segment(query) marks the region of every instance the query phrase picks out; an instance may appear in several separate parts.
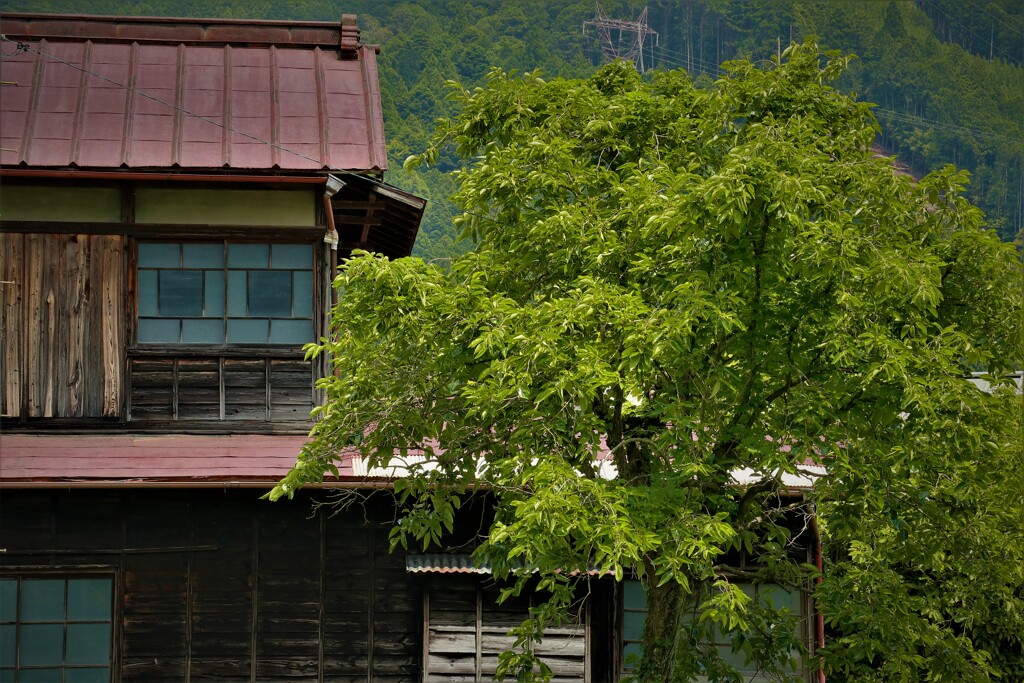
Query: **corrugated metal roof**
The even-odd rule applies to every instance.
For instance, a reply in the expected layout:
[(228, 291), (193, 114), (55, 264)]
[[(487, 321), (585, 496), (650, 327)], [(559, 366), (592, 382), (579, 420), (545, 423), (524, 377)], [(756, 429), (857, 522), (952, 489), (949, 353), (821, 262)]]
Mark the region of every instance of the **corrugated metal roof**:
[(0, 165), (43, 168), (140, 169), (315, 170), (330, 169), (378, 171), (387, 167), (375, 48), (358, 44), (358, 29), (351, 14), (337, 24), (129, 18), (5, 15), (0, 18), (0, 32), (23, 45), (4, 41), (0, 77), (5, 83), (0, 94)]
[[(472, 556), (467, 554), (448, 554), (442, 553), (432, 554), (406, 555), (406, 571), (412, 573), (447, 573), (470, 574), (492, 574), (492, 568), (490, 563), (477, 564)], [(596, 567), (590, 567), (585, 574), (592, 576), (599, 576), (610, 572), (605, 572)], [(570, 572), (573, 576), (579, 572)]]
[(406, 570), (411, 573), (449, 573), (472, 574), (491, 574), (491, 568), (489, 563), (477, 566), (471, 555), (457, 554), (420, 554), (420, 555), (406, 555)]
[[(166, 485), (177, 483), (230, 482), (271, 485), (283, 477), (295, 463), (298, 454), (307, 437), (299, 435), (34, 435), (9, 433), (0, 436), (0, 479), (6, 487), (28, 484), (59, 486), (81, 484), (101, 486), (113, 484)], [(353, 475), (351, 466), (340, 466), (342, 479)]]
[[(68, 435), (7, 433), (0, 436), (0, 481), (5, 486), (29, 485), (59, 487), (65, 485), (135, 485), (139, 486), (231, 482), (241, 485), (273, 485), (289, 472), (308, 437), (304, 435), (203, 435), (187, 434), (165, 435)], [(354, 449), (338, 458), (339, 476), (332, 483), (379, 486), (409, 475), (410, 469), (433, 469), (437, 463), (417, 451), (400, 458), (397, 453), (388, 468), (371, 467)], [(782, 485), (793, 491), (812, 488), (816, 479), (827, 474), (826, 466), (808, 461), (801, 465), (797, 474), (782, 474)], [(732, 476), (738, 485), (747, 485), (761, 480), (764, 475), (748, 469), (737, 469)], [(604, 452), (595, 462), (602, 477), (612, 479), (618, 474)], [(485, 480), (484, 464), (481, 460), (481, 477)]]

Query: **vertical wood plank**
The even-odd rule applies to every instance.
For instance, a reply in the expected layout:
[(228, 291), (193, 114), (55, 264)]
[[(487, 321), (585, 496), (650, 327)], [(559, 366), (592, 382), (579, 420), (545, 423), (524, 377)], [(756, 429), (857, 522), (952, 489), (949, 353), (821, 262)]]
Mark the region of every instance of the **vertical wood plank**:
[(0, 414), (11, 417), (20, 417), (22, 413), (22, 391), (23, 347), (21, 335), (25, 329), (22, 299), (25, 289), (23, 280), (24, 246), (24, 234), (3, 233), (0, 237), (0, 258), (4, 259), (0, 267), (0, 278), (8, 284), (2, 284), (3, 302), (3, 318), (0, 322), (0, 337), (3, 349), (1, 371), (4, 378), (3, 392), (0, 398)]
[(104, 381), (105, 367), (103, 363), (104, 336), (103, 319), (103, 307), (104, 301), (103, 290), (105, 279), (102, 236), (90, 236), (87, 282), (87, 304), (85, 322), (84, 356), (86, 360), (88, 380), (86, 384), (86, 399), (85, 416), (97, 417), (104, 415)]
[(88, 379), (88, 368), (85, 357), (86, 329), (86, 321), (88, 313), (88, 302), (86, 296), (88, 289), (88, 260), (90, 241), (87, 235), (77, 235), (67, 241), (65, 252), (65, 262), (67, 266), (67, 279), (66, 304), (68, 327), (66, 363), (67, 369), (67, 395), (66, 416), (79, 417), (85, 415), (85, 389)]
[(28, 305), (26, 312), (27, 374), (27, 415), (35, 418), (42, 414), (42, 381), (44, 364), (42, 358), (42, 353), (44, 338), (42, 333), (43, 327), (43, 254), (44, 236), (31, 234), (26, 237), (26, 251), (27, 273), (26, 282)]
[[(368, 683), (373, 683), (374, 678), (375, 620), (376, 583), (371, 581), (370, 589), (368, 595), (367, 647), (367, 677)], [(371, 570), (371, 576), (376, 576), (376, 551), (375, 534), (371, 531), (368, 535), (369, 546), (368, 547), (368, 553)]]
[(52, 286), (48, 286), (45, 300), (46, 342), (45, 365), (45, 385), (42, 412), (44, 417), (53, 417), (55, 399), (54, 395), (55, 373), (55, 345), (56, 327), (55, 296)]
[(422, 659), (422, 671), (421, 673), (422, 683), (427, 683), (430, 675), (429, 657), (430, 649), (430, 590), (427, 589), (425, 581), (422, 590)]
[(483, 620), (482, 616), (482, 589), (478, 582), (476, 589), (475, 612), (475, 679), (476, 683), (481, 683), (482, 679), (483, 660), (482, 645), (482, 624)]
[[(186, 562), (187, 572), (185, 592), (185, 644), (184, 683), (191, 683), (194, 614), (195, 610), (195, 589), (194, 552), (189, 550), (186, 554)], [(188, 505), (189, 514), (188, 523), (190, 534), (189, 544), (194, 547), (196, 542), (196, 533), (194, 512), (195, 504), (195, 498), (190, 498)]]
[(65, 285), (66, 273), (63, 261), (65, 246), (69, 239), (68, 235), (48, 235), (45, 242), (44, 259), (45, 264), (43, 289), (45, 293), (46, 313), (46, 354), (44, 407), (43, 412), (44, 417), (53, 417), (61, 415), (60, 407), (66, 395), (66, 380), (64, 370), (64, 364), (59, 360), (65, 356), (67, 349), (65, 329), (67, 324), (65, 302)]
[(49, 407), (50, 416), (64, 417), (67, 413), (69, 381), (66, 359), (69, 351), (69, 311), (70, 301), (68, 295), (70, 280), (68, 274), (72, 266), (67, 261), (68, 250), (75, 237), (71, 235), (54, 235), (49, 241), (47, 275), (49, 283), (47, 287), (48, 295), (53, 295), (53, 301), (50, 307), (52, 318), (48, 323), (49, 333), (49, 376), (48, 386), (50, 394)]
[(327, 560), (326, 521), (327, 515), (321, 511), (317, 511), (317, 515), (319, 543), (319, 575), (318, 638), (317, 665), (317, 683), (325, 683), (325, 632), (326, 628)]
[(250, 658), (250, 683), (257, 683), (258, 645), (259, 610), (260, 560), (260, 530), (261, 512), (257, 507), (252, 518), (252, 572)]
[(123, 308), (124, 240), (122, 236), (103, 236), (102, 257), (103, 262), (102, 341), (103, 393), (103, 416), (112, 417), (120, 415), (122, 379), (124, 363), (124, 312)]

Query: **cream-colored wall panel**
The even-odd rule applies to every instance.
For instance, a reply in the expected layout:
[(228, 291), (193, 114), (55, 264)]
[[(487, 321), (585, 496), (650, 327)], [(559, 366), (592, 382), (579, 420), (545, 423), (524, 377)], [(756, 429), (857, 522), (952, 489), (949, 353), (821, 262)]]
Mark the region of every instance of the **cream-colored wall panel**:
[(315, 226), (315, 194), (311, 189), (288, 190), (189, 189), (185, 188), (138, 188), (135, 197), (135, 222), (141, 224), (275, 226)]

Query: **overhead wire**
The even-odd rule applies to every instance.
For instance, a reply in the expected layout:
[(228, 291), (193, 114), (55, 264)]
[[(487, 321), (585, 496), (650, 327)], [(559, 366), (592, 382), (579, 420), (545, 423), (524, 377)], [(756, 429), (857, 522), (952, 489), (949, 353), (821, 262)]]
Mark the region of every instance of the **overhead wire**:
[(995, 5), (1004, 16), (1002, 18), (997, 17), (992, 14), (982, 6), (976, 4), (971, 0), (960, 0), (983, 13), (994, 21), (1000, 22), (1002, 26), (1011, 30), (1021, 35), (1024, 35), (1024, 21), (1014, 17), (997, 5)]
[[(1016, 137), (1004, 135), (991, 131), (987, 131), (955, 124), (942, 122), (916, 115), (908, 114), (876, 105), (874, 111), (905, 123), (912, 123), (919, 126), (949, 133), (957, 133), (966, 134), (977, 137), (983, 137), (1012, 143), (1020, 140)], [(663, 55), (659, 60), (671, 66), (685, 68), (686, 64), (681, 62), (678, 58), (667, 57)], [(721, 69), (715, 69), (713, 73), (714, 77), (719, 77), (722, 73)], [(656, 50), (667, 51), (662, 48), (656, 48)], [(694, 60), (699, 64), (700, 60)]]
[[(983, 44), (986, 40), (948, 14), (938, 2), (924, 3), (929, 4), (945, 17), (951, 23), (972, 36)], [(1016, 60), (1000, 47), (996, 47), (989, 40), (992, 52), (997, 52), (1002, 56), (1010, 63), (1019, 66), (1021, 65), (1020, 61)]]

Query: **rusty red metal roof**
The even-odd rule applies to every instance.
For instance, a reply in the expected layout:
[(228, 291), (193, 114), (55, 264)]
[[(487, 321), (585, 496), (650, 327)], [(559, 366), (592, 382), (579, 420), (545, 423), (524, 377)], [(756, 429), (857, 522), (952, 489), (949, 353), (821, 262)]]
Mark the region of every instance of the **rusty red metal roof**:
[[(45, 486), (51, 488), (80, 485), (103, 487), (114, 485), (177, 485), (194, 486), (206, 483), (213, 485), (270, 486), (282, 478), (295, 463), (300, 450), (307, 437), (300, 435), (79, 435), (2, 434), (0, 438), (0, 481), (5, 488), (24, 486)], [(339, 465), (340, 481), (364, 479), (356, 475), (349, 461), (344, 460)]]
[(0, 16), (0, 33), (5, 34), (0, 62), (0, 167), (108, 169), (191, 169), (311, 171), (329, 170), (382, 171), (387, 167), (375, 48), (358, 43), (359, 30), (353, 15), (344, 15), (340, 23), (172, 19), (6, 14)]

